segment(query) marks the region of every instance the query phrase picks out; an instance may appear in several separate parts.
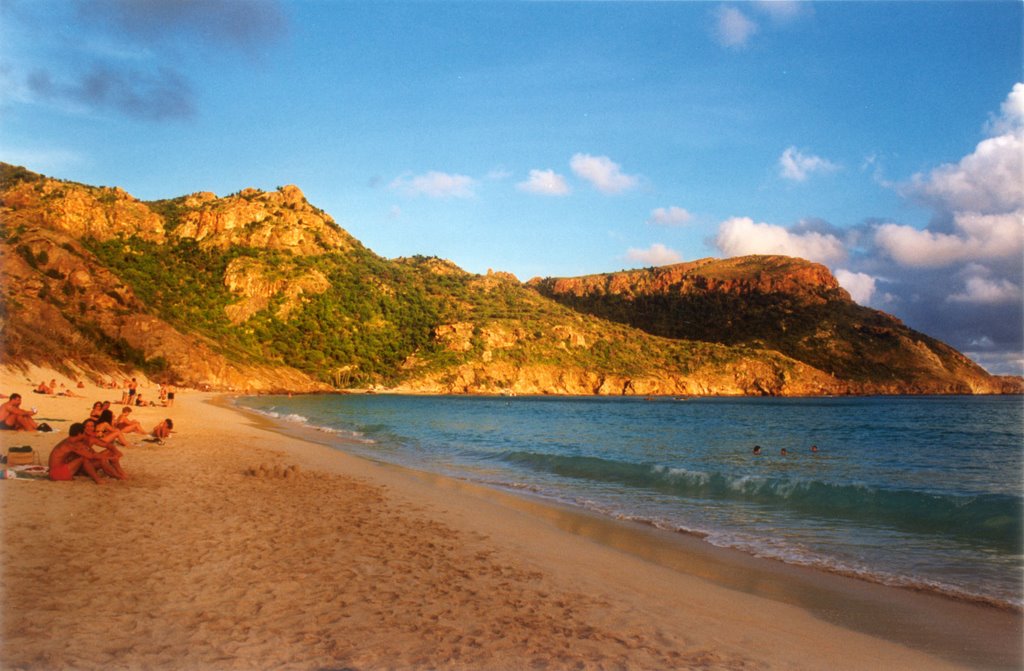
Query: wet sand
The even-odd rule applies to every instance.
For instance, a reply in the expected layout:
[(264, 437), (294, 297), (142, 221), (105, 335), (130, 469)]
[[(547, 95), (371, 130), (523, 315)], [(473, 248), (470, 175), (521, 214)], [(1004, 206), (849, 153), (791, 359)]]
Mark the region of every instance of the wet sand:
[[(1020, 615), (805, 570), (709, 547), (698, 539), (606, 519), (453, 480), (371, 462), (273, 430), (266, 421), (228, 407), (211, 394), (183, 391), (172, 409), (140, 408), (135, 413), (147, 429), (168, 415), (177, 429), (164, 446), (133, 439), (122, 463), (133, 479), (97, 486), (84, 476), (71, 483), (26, 480), (0, 481), (3, 510), (1, 667), (13, 669), (384, 669), (955, 668), (1020, 668)], [(61, 434), (87, 414), (91, 402), (116, 394), (90, 385), (79, 399), (36, 397), (23, 374), (7, 372), (0, 381), (2, 392), (20, 391)], [(59, 434), (0, 434), (4, 445), (31, 444), (44, 459)]]

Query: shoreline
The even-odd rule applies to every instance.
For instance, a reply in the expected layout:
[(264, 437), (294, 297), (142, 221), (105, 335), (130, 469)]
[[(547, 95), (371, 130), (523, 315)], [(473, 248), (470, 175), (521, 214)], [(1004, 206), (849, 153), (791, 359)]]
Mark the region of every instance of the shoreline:
[[(308, 441), (351, 458), (401, 473), (403, 477), (490, 501), (543, 520), (565, 532), (667, 569), (703, 579), (724, 588), (796, 606), (831, 624), (926, 651), (960, 663), (976, 662), (982, 657), (988, 657), (981, 668), (1019, 668), (1024, 662), (1024, 643), (1006, 647), (1003, 643), (1017, 639), (1024, 630), (1024, 611), (978, 597), (890, 584), (816, 567), (793, 564), (771, 558), (757, 557), (741, 550), (711, 545), (696, 534), (662, 528), (645, 521), (613, 518), (591, 510), (521, 492), (516, 492), (349, 453), (339, 446), (351, 441), (335, 433), (324, 439), (316, 428), (289, 424), (239, 404), (237, 397), (214, 400), (256, 421), (265, 428), (291, 438)], [(836, 609), (836, 602), (857, 604), (855, 609)]]
[[(601, 505), (586, 499), (561, 498), (512, 480), (478, 479), (468, 472), (439, 471), (432, 467), (432, 462), (410, 463), (378, 457), (360, 437), (351, 438), (345, 430), (312, 424), (300, 415), (281, 415), (251, 407), (242, 403), (243, 398), (260, 399), (266, 395), (232, 395), (231, 407), (264, 419), (285, 435), (332, 447), (358, 458), (392, 464), (400, 468), (438, 473), (488, 489), (534, 500), (543, 505), (562, 506), (607, 520), (652, 528), (672, 536), (684, 536), (702, 540), (709, 545), (764, 560), (886, 587), (942, 597), (954, 601), (989, 607), (1013, 614), (1024, 615), (1024, 606), (1017, 591), (998, 594), (972, 591), (949, 584), (928, 581), (924, 579), (912, 580), (893, 572), (873, 572), (855, 566), (819, 561), (794, 561), (787, 557), (760, 553), (755, 549), (740, 548), (714, 542), (714, 532), (671, 523), (663, 518)], [(621, 397), (580, 396), (571, 398), (618, 403)], [(525, 396), (524, 400), (562, 401), (565, 397)], [(461, 400), (466, 395), (426, 396), (430, 398)], [(669, 402), (671, 397), (655, 397), (642, 400)], [(424, 397), (420, 394), (395, 394), (395, 396)], [(641, 398), (632, 398), (623, 402), (639, 402)], [(968, 401), (974, 396), (958, 396)], [(918, 397), (902, 397), (918, 401)], [(935, 399), (946, 400), (946, 395)], [(734, 399), (717, 399), (728, 402)]]
[[(0, 483), (3, 500), (3, 633), (0, 649), (5, 668), (357, 669), (680, 668), (1012, 668), (1020, 665), (1020, 616), (868, 583), (837, 592), (832, 575), (728, 553), (693, 538), (665, 539), (673, 533), (581, 514), (508, 493), (379, 463), (269, 429), (272, 420), (227, 404), (223, 395), (182, 390), (174, 408), (137, 409), (146, 429), (165, 415), (174, 417), (176, 431), (164, 447), (141, 442), (125, 449), (124, 465), (132, 480), (97, 486), (83, 477), (71, 483), (14, 480)], [(55, 434), (4, 434), (4, 445), (30, 444), (44, 457), (79, 412), (112, 392), (88, 385), (81, 399), (40, 399), (41, 415), (54, 418)], [(873, 636), (857, 628), (874, 620), (878, 606), (892, 607), (900, 618), (956, 625), (952, 634), (995, 649), (950, 650), (956, 643), (932, 623), (919, 640), (893, 626)], [(29, 391), (19, 374), (3, 380), (3, 391)], [(272, 474), (291, 464), (301, 468), (294, 478)]]

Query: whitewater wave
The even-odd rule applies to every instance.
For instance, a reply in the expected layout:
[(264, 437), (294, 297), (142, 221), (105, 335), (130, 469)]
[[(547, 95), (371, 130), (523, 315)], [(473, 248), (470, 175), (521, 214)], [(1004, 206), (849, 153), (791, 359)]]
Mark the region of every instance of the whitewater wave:
[(1005, 494), (963, 495), (939, 494), (909, 489), (889, 489), (858, 483), (841, 484), (816, 480), (691, 470), (655, 464), (635, 463), (588, 456), (566, 456), (523, 451), (509, 451), (498, 456), (500, 460), (518, 467), (565, 477), (613, 484), (691, 499), (738, 501), (767, 507), (788, 509), (809, 517), (832, 518), (873, 526), (885, 526), (915, 533), (952, 535), (971, 542), (983, 542), (1020, 554), (1023, 545), (1022, 497)]

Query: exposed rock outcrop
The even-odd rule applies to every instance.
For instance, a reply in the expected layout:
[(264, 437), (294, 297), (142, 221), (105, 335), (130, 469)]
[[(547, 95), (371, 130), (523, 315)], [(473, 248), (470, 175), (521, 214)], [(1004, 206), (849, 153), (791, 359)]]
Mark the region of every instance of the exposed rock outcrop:
[(314, 255), (329, 251), (347, 251), (359, 244), (346, 232), (336, 225), (330, 216), (309, 204), (297, 186), (285, 186), (272, 193), (249, 188), (223, 199), (207, 192), (197, 193), (185, 198), (173, 235), (179, 238), (190, 238), (205, 246), (223, 249), (235, 245), (274, 250), (283, 250), (302, 255)]

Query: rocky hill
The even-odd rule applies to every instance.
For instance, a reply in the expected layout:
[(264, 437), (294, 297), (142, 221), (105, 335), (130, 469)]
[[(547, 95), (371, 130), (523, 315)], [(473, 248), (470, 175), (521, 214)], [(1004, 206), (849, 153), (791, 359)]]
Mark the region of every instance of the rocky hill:
[(663, 337), (774, 350), (845, 381), (853, 393), (998, 393), (1020, 389), (1020, 379), (994, 377), (950, 346), (912, 329), (889, 314), (857, 305), (824, 266), (792, 257), (750, 256), (730, 259), (707, 259), (649, 269), (573, 278), (537, 278), (528, 283), (534, 290), (575, 310), (629, 325)]
[(312, 391), (343, 387), (381, 388), (430, 393), (691, 394), (811, 394), (1004, 391), (1010, 388), (949, 348), (907, 328), (891, 317), (855, 306), (824, 268), (793, 259), (765, 258), (718, 262), (707, 260), (663, 269), (523, 284), (507, 273), (471, 274), (437, 257), (385, 260), (363, 246), (290, 185), (269, 193), (249, 188), (224, 198), (202, 193), (145, 203), (118, 188), (94, 187), (46, 177), (0, 163), (0, 243), (2, 294), (0, 322), (5, 364), (40, 363), (98, 374), (129, 370), (183, 384), (249, 391), (282, 390)]

